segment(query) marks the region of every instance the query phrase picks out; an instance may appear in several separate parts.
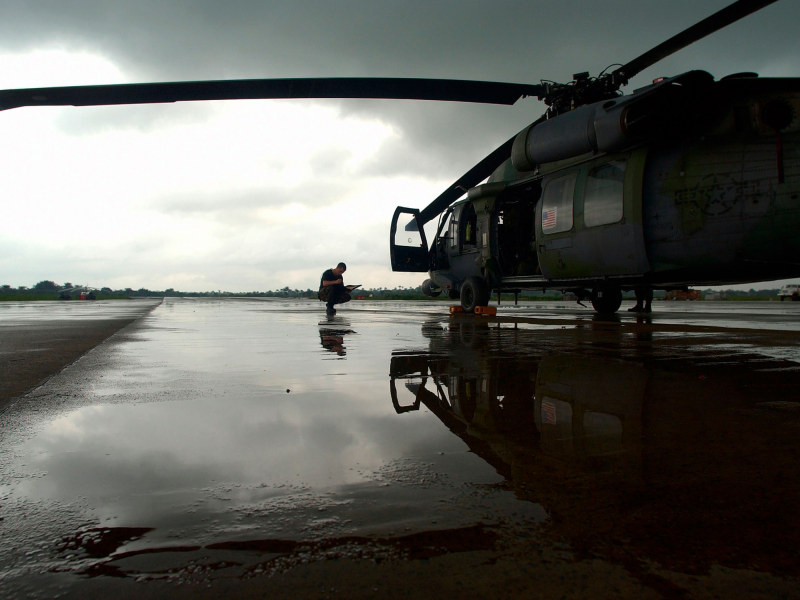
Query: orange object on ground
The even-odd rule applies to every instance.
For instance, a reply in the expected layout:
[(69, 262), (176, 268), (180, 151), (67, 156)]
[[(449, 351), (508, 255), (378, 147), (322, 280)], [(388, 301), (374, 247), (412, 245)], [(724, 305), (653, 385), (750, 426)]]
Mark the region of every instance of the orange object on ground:
[(460, 313), (464, 312), (463, 308), (459, 305), (450, 305), (449, 310), (450, 314)]
[(476, 306), (475, 309), (475, 314), (480, 315), (489, 316), (493, 316), (497, 314), (497, 308), (492, 306)]

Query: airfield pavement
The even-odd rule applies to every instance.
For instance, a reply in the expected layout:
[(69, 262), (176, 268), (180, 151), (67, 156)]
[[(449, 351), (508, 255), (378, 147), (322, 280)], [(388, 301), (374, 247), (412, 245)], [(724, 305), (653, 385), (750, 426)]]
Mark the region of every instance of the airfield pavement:
[(0, 412), (6, 410), (11, 403), (64, 368), (123, 328), (147, 314), (161, 300), (137, 300), (128, 302), (110, 301), (82, 302), (0, 302)]
[(798, 598), (800, 590), (800, 303), (656, 302), (652, 316), (623, 312), (605, 319), (569, 301), (502, 305), (497, 317), (448, 315), (446, 302), (352, 302), (327, 318), (320, 303), (306, 300), (169, 298), (101, 303), (5, 303), (0, 308), (0, 587), (0, 598), (136, 598), (407, 598)]

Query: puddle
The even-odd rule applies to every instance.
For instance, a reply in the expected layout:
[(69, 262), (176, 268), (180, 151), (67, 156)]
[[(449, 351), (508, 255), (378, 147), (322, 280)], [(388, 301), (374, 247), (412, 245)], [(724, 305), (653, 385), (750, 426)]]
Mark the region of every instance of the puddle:
[[(665, 328), (644, 336), (628, 318), (606, 323), (574, 319), (570, 325), (536, 325), (525, 315), (488, 321), (449, 317), (439, 305), (363, 303), (327, 319), (315, 303), (168, 299), (122, 338), (90, 353), (9, 409), (0, 422), (1, 587), (16, 593), (30, 585), (45, 591), (54, 572), (68, 589), (80, 589), (82, 578), (116, 578), (206, 585), (220, 574), (242, 580), (290, 572), (299, 566), (341, 560), (384, 562), (431, 561), (450, 554), (492, 552), (521, 557), (550, 552), (566, 565), (592, 555), (622, 566), (645, 561), (682, 572), (718, 565), (794, 573), (797, 515), (796, 435), (797, 341), (787, 332), (773, 350), (757, 333), (733, 336), (728, 329), (677, 332)], [(779, 472), (788, 495), (770, 491)]]

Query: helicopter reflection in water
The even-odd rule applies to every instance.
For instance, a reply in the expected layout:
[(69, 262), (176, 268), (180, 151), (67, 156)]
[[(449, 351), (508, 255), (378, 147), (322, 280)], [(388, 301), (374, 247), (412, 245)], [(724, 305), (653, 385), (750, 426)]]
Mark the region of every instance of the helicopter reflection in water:
[[(554, 356), (539, 360), (505, 356), (493, 358), (487, 349), (482, 348), (481, 332), (468, 325), (458, 332), (458, 341), (448, 356), (421, 354), (394, 354), (391, 366), (391, 396), (397, 413), (418, 410), (422, 404), (437, 416), (477, 454), (492, 464), (500, 474), (522, 484), (521, 495), (525, 496), (526, 465), (533, 469), (532, 455), (539, 453), (576, 462), (590, 461), (594, 469), (617, 464), (619, 460), (641, 464), (641, 436), (642, 404), (648, 373), (643, 367), (612, 360)], [(413, 404), (401, 406), (395, 380), (405, 380), (405, 387), (414, 397)]]
[[(668, 356), (652, 337), (618, 332), (617, 357), (627, 334), (631, 343), (652, 347), (627, 361), (589, 354), (593, 349), (582, 350), (585, 331), (564, 332), (562, 345), (543, 349), (542, 332), (453, 320), (444, 329), (437, 321), (425, 325), (422, 332), (431, 340), (425, 352), (394, 352), (390, 367), (390, 393), (396, 413), (404, 415), (424, 407), (464, 441), (469, 450), (494, 467), (519, 499), (540, 503), (552, 518), (544, 530), (571, 544), (578, 557), (604, 556), (629, 566), (648, 560), (666, 567), (700, 574), (715, 565), (799, 574), (794, 557), (800, 549), (800, 482), (796, 433), (784, 414), (766, 408), (779, 392), (799, 383), (796, 369), (778, 382), (774, 372), (760, 374), (763, 363), (695, 367), (697, 356)], [(612, 327), (603, 323), (592, 323), (596, 328)]]

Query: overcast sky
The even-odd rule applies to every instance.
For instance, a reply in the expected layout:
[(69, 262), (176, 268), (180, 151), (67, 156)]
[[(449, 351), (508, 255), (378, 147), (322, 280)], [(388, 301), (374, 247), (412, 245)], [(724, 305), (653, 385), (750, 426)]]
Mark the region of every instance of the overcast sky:
[[(396, 205), (422, 208), (471, 166), (542, 113), (542, 104), (528, 98), (511, 107), (404, 101), (238, 101), (126, 107), (66, 108), (24, 108), (0, 112), (0, 191), (3, 209), (0, 230), (0, 284), (31, 285), (44, 278), (98, 286), (241, 291), (317, 287), (321, 271), (343, 259), (349, 266), (346, 281), (372, 287), (417, 286), (425, 275), (390, 272), (387, 231)], [(206, 79), (333, 76), (435, 77), (536, 83), (541, 79), (568, 81), (573, 73), (588, 70), (594, 75), (612, 63), (625, 62), (726, 5), (732, 0), (568, 1), (294, 1), (140, 0), (0, 1), (0, 88)], [(763, 76), (800, 76), (800, 1), (782, 0), (644, 71), (631, 83), (630, 90), (658, 77), (703, 68), (719, 78), (735, 71), (757, 71)]]

